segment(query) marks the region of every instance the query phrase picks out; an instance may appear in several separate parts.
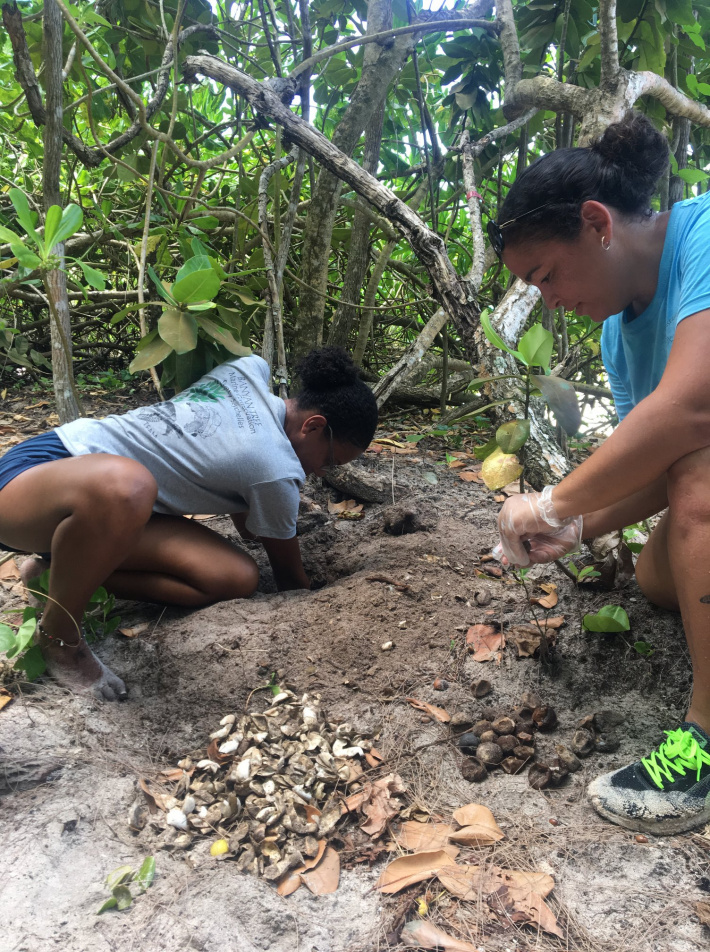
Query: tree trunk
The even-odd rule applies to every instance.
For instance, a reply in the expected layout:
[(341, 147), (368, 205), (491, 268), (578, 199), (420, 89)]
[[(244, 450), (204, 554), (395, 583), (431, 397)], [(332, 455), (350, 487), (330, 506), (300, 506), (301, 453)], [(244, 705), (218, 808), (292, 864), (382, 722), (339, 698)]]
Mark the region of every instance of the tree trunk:
[[(340, 303), (333, 318), (328, 339), (330, 345), (346, 347), (357, 313), (357, 308), (351, 306), (360, 302), (361, 298), (360, 292), (366, 276), (369, 257), (371, 218), (366, 211), (357, 211), (354, 217), (351, 233), (348, 261), (342, 289)], [(363, 163), (363, 168), (372, 174), (376, 174), (379, 161), (384, 117), (384, 99), (367, 127)]]
[[(43, 201), (45, 212), (53, 205), (62, 206), (60, 190), (60, 176), (62, 153), (63, 88), (62, 73), (62, 44), (63, 24), (62, 15), (54, 0), (45, 0), (43, 23), (44, 53), (44, 72), (46, 84), (46, 120), (43, 131), (44, 148), (43, 167)], [(64, 243), (54, 246), (53, 253), (59, 258), (58, 267), (44, 273), (44, 284), (50, 307), (53, 381), (57, 413), (61, 424), (69, 422), (83, 415), (73, 376), (71, 327), (65, 268)]]
[[(303, 280), (308, 287), (301, 291), (298, 313), (296, 317), (293, 346), (297, 353), (304, 353), (322, 342), (329, 257), (333, 226), (343, 180), (324, 167), (319, 173), (304, 230), (302, 258), (303, 266)], [(417, 41), (413, 34), (399, 37), (390, 45), (369, 44), (364, 47), (362, 74), (348, 106), (332, 138), (332, 142), (343, 154), (350, 156), (371, 117), (381, 109), (391, 82), (406, 61)], [(368, 4), (367, 34), (378, 33), (388, 29), (391, 22), (391, 0), (371, 0)]]

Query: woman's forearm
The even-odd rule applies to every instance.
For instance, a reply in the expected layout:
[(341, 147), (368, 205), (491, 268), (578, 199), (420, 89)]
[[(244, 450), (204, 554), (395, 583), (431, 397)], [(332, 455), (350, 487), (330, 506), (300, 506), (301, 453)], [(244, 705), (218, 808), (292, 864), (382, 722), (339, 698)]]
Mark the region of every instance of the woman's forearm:
[(666, 477), (663, 475), (650, 485), (611, 506), (584, 514), (583, 535), (586, 540), (632, 525), (660, 512), (667, 507)]

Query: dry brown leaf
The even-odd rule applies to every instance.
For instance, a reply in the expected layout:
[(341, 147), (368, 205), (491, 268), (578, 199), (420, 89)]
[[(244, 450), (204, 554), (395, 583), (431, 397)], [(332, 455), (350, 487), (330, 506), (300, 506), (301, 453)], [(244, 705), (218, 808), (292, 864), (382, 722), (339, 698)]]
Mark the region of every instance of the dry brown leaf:
[(328, 511), (332, 514), (342, 514), (346, 512), (357, 513), (361, 513), (364, 507), (363, 504), (358, 504), (353, 498), (336, 503), (328, 501)]
[(384, 757), (374, 746), (369, 752), (365, 752), (365, 759), (370, 767), (376, 767), (384, 762)]
[(710, 928), (710, 901), (703, 901), (695, 903), (695, 911), (701, 923)]
[(448, 824), (438, 823), (419, 822), (414, 820), (410, 820), (403, 823), (396, 837), (398, 844), (404, 849), (414, 852), (430, 851), (442, 849), (453, 858), (460, 852), (459, 848), (449, 842), (449, 835), (454, 831)]
[(396, 774), (390, 774), (373, 782), (367, 782), (361, 790), (351, 795), (345, 799), (341, 808), (342, 813), (361, 811), (367, 818), (360, 828), (369, 835), (376, 839), (384, 832), (389, 821), (399, 813), (402, 808), (402, 804), (398, 799), (393, 799), (393, 794), (403, 793), (405, 788), (400, 777)]
[(118, 632), (128, 638), (134, 638), (149, 628), (149, 623), (142, 623), (131, 628), (117, 628)]
[(318, 843), (318, 850), (315, 856), (305, 861), (304, 864), (292, 870), (282, 879), (277, 888), (278, 895), (285, 896), (291, 895), (304, 883), (301, 874), (313, 869), (319, 864), (325, 853), (327, 845), (327, 839), (321, 839)]
[(338, 888), (340, 872), (340, 857), (334, 848), (327, 846), (322, 860), (313, 868), (301, 874), (301, 878), (311, 893), (318, 896), (325, 895), (335, 892)]
[(167, 813), (169, 808), (166, 804), (170, 796), (154, 788), (149, 780), (139, 778), (139, 784), (145, 795), (148, 800), (149, 809), (154, 812), (159, 809)]
[(437, 720), (443, 723), (448, 723), (452, 716), (444, 709), (411, 697), (405, 699), (416, 709), (427, 713)]
[(459, 478), (466, 482), (470, 482), (483, 483), (483, 479), (480, 474), (480, 471), (476, 471), (468, 469), (459, 472)]
[(448, 469), (455, 470), (460, 469), (466, 466), (466, 462), (460, 459), (456, 459), (448, 464)]
[(468, 942), (452, 937), (428, 921), (424, 920), (412, 920), (404, 925), (401, 931), (400, 940), (404, 946), (409, 947), (428, 949), (442, 949), (446, 952), (480, 952), (475, 946)]
[(13, 699), (13, 695), (11, 695), (6, 689), (2, 688), (0, 690), (0, 711), (9, 704), (10, 704)]
[(469, 651), (473, 652), (473, 661), (484, 662), (492, 660), (500, 661), (500, 653), (505, 645), (504, 635), (493, 626), (489, 625), (478, 624), (470, 627), (466, 635), (466, 641)]
[[(160, 771), (159, 774), (162, 782), (175, 782), (181, 780), (184, 772), (182, 768), (167, 768)], [(192, 774), (192, 769), (187, 773)]]
[(301, 886), (303, 882), (300, 874), (292, 871), (285, 876), (280, 882), (277, 888), (277, 894), (283, 897), (291, 895), (294, 892)]
[(554, 608), (557, 604), (558, 600), (557, 587), (555, 583), (541, 583), (540, 588), (547, 593), (545, 596), (539, 597), (532, 597), (529, 601), (533, 604), (537, 604), (541, 607), (547, 609)]
[(542, 619), (538, 622), (533, 619), (529, 620), (531, 625), (540, 625), (544, 628), (553, 629), (559, 629), (565, 622), (565, 616), (555, 616)]
[(20, 572), (13, 558), (10, 558), (0, 566), (0, 579), (20, 579)]
[(504, 834), (498, 825), (490, 809), (484, 805), (471, 803), (457, 809), (453, 814), (453, 818), (463, 828), (450, 834), (449, 840), (464, 845), (489, 845), (503, 838)]
[(456, 866), (438, 870), (437, 878), (449, 892), (461, 899), (479, 902), (484, 896), (493, 910), (519, 922), (529, 922), (558, 937), (563, 935), (554, 915), (543, 900), (554, 887), (554, 879), (545, 873), (510, 870), (497, 867)]
[(518, 657), (532, 657), (540, 647), (544, 639), (548, 646), (554, 645), (556, 640), (556, 631), (554, 627), (548, 631), (539, 627), (535, 624), (512, 626), (508, 629), (508, 637), (516, 646), (518, 653)]
[(392, 894), (400, 891), (408, 886), (432, 877), (445, 867), (456, 866), (455, 860), (442, 850), (420, 852), (400, 857), (388, 865), (383, 871), (377, 883), (377, 888), (386, 893)]

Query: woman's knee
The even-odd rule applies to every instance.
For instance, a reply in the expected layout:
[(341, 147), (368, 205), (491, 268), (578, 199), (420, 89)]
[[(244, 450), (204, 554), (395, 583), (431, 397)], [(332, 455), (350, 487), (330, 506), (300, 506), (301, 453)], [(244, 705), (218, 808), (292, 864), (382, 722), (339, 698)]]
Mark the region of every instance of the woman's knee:
[(259, 578), (259, 570), (255, 561), (248, 555), (235, 551), (233, 559), (225, 559), (222, 563), (210, 565), (208, 570), (199, 581), (199, 587), (205, 594), (206, 604), (211, 604), (217, 602), (250, 597), (257, 589)]
[(100, 512), (104, 520), (113, 514), (118, 523), (127, 527), (144, 525), (150, 518), (157, 495), (157, 485), (155, 479), (146, 467), (135, 461), (127, 458), (102, 454), (96, 457), (89, 477), (80, 488), (77, 498), (77, 504), (94, 513)]
[(707, 476), (710, 469), (710, 447), (690, 453), (678, 460), (670, 468), (667, 475), (668, 503), (674, 523), (686, 530), (710, 521), (710, 481)]

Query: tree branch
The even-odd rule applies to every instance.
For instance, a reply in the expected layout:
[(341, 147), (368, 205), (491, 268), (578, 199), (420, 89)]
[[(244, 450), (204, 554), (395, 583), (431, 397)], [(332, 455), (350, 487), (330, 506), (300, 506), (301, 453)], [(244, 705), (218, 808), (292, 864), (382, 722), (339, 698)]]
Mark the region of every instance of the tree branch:
[(600, 0), (598, 16), (598, 26), (600, 37), (601, 66), (600, 81), (600, 87), (607, 88), (613, 85), (617, 77), (620, 68), (619, 64), (618, 37), (616, 19), (616, 0)]
[(427, 228), (419, 217), (388, 188), (350, 159), (317, 130), (297, 117), (271, 90), (268, 84), (259, 82), (232, 66), (213, 56), (200, 55), (186, 57), (184, 68), (185, 80), (190, 81), (201, 74), (227, 86), (245, 97), (256, 112), (268, 116), (284, 128), (290, 139), (314, 157), (333, 174), (346, 182), (359, 194), (372, 204), (405, 235), (417, 256), (427, 269), (438, 299), (455, 321), (464, 340), (471, 339), (471, 332), (477, 326), (479, 313), (475, 300), (475, 290), (457, 275), (446, 253), (442, 239)]

